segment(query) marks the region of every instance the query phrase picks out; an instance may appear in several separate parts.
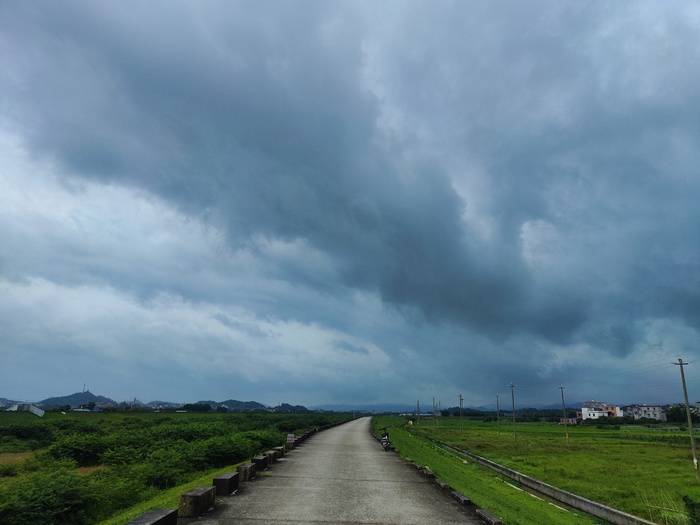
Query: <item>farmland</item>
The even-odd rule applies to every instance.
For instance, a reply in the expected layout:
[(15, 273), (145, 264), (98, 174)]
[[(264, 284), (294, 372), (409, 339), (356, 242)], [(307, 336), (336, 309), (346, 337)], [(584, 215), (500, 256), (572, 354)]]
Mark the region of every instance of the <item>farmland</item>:
[(519, 423), (514, 438), (513, 427), (501, 421), (500, 436), (497, 422), (463, 421), (463, 431), (458, 417), (447, 417), (434, 421), (421, 421), (418, 426), (408, 427), (404, 417), (381, 417), (374, 420), (375, 429), (390, 426), (390, 437), (399, 452), (430, 468), (435, 474), (469, 496), (479, 505), (501, 516), (508, 525), (575, 523), (597, 523), (581, 515), (570, 514), (564, 519), (556, 508), (515, 489), (496, 474), (471, 463), (424, 438), (429, 437), (481, 456), (560, 488), (640, 517), (663, 524), (689, 524), (698, 522), (691, 520), (684, 496), (692, 503), (700, 500), (700, 485), (694, 477), (688, 432), (638, 426), (620, 427), (584, 426), (569, 428), (569, 442), (567, 446), (563, 427), (550, 423)]
[[(50, 524), (67, 524), (76, 525), (98, 523), (135, 506), (148, 506), (151, 500), (166, 501), (177, 506), (176, 488), (247, 459), (253, 455), (284, 443), (286, 433), (299, 434), (316, 427), (349, 419), (346, 414), (296, 414), (292, 415), (257, 413), (230, 414), (224, 413), (195, 414), (191, 413), (47, 413), (42, 420), (31, 414), (0, 412), (0, 522), (7, 525)], [(109, 522), (115, 525), (129, 520), (116, 518)]]

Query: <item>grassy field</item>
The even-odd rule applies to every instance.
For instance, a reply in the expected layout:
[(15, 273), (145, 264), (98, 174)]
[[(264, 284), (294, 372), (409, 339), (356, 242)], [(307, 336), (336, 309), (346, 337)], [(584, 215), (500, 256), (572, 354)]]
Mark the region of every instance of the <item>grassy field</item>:
[[(391, 440), (403, 456), (409, 456), (424, 465), (428, 465), (440, 477), (469, 496), (479, 505), (497, 514), (509, 525), (523, 524), (596, 523), (581, 516), (563, 518), (555, 513), (549, 517), (542, 508), (552, 505), (535, 504), (532, 496), (520, 493), (494, 473), (471, 464), (464, 464), (462, 458), (435, 445), (421, 436), (428, 436), (461, 448), (558, 487), (610, 506), (661, 524), (690, 524), (683, 495), (700, 502), (700, 485), (695, 478), (687, 433), (634, 426), (618, 428), (575, 427), (569, 429), (569, 442), (567, 446), (563, 427), (549, 423), (517, 424), (515, 444), (512, 426), (501, 424), (500, 437), (497, 424), (465, 420), (462, 431), (458, 417), (440, 418), (439, 422), (425, 421), (409, 429), (405, 424), (405, 417), (375, 418), (375, 428), (389, 426)], [(510, 506), (509, 501), (514, 498), (523, 502)]]

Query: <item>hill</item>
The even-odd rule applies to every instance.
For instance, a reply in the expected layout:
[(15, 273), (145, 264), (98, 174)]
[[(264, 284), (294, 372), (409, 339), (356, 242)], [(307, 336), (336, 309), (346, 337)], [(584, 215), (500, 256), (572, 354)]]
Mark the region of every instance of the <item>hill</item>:
[(221, 406), (225, 406), (229, 411), (236, 412), (244, 412), (256, 410), (263, 410), (267, 409), (267, 406), (254, 401), (244, 401), (246, 402), (230, 399), (219, 402), (209, 400), (197, 401), (197, 404), (209, 404), (212, 408), (214, 410)]
[(35, 404), (45, 407), (58, 407), (67, 405), (74, 408), (93, 402), (97, 405), (116, 405), (117, 403), (113, 400), (104, 396), (96, 395), (88, 390), (87, 391), (75, 393), (67, 396), (54, 397), (48, 398)]
[(292, 406), (292, 405), (286, 403), (282, 403), (282, 404), (278, 406), (273, 408), (274, 412), (279, 413), (305, 413), (310, 411), (306, 407), (299, 405)]

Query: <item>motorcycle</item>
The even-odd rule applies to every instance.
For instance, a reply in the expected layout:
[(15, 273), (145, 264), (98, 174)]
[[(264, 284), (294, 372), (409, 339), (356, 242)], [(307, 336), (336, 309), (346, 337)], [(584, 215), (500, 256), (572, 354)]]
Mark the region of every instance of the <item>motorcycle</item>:
[(384, 450), (385, 451), (386, 451), (390, 450), (391, 446), (386, 426), (385, 428), (381, 429), (383, 430), (383, 434), (380, 440), (382, 446)]

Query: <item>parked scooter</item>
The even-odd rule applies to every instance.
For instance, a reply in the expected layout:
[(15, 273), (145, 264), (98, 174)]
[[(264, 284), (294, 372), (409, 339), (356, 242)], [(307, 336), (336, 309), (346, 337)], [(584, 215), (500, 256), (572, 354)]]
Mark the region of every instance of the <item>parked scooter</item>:
[(383, 430), (383, 434), (380, 440), (381, 443), (384, 450), (387, 451), (391, 448), (391, 445), (389, 441), (389, 435), (388, 437), (387, 427), (385, 427), (381, 430)]

